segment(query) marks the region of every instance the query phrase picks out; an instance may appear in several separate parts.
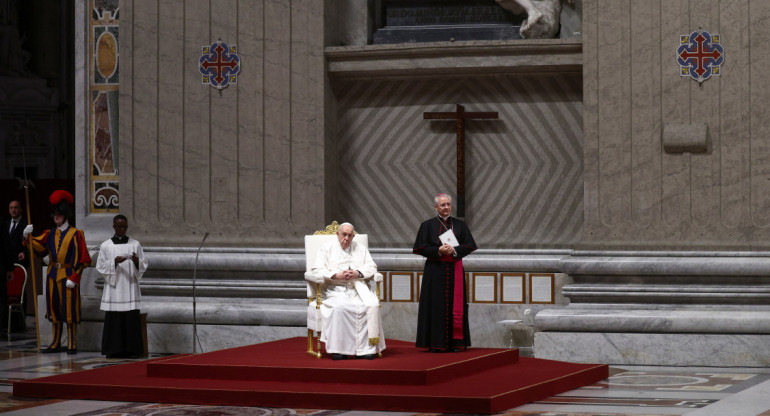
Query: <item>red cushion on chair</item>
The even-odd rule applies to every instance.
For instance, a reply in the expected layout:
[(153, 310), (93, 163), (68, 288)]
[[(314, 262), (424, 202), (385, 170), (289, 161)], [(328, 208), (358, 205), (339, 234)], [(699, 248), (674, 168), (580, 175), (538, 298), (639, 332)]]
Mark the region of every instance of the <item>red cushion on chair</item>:
[(13, 273), (7, 284), (7, 294), (8, 304), (21, 303), (22, 299), (22, 293), (27, 275), (26, 271), (21, 265), (15, 265)]

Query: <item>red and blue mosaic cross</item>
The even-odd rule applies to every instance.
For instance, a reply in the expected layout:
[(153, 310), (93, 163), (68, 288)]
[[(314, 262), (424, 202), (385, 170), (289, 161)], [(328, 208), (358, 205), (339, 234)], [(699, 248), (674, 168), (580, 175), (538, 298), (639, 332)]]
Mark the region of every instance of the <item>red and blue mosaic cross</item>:
[(217, 89), (222, 89), (237, 82), (237, 75), (240, 70), (240, 58), (237, 53), (237, 49), (235, 45), (230, 46), (219, 40), (210, 45), (202, 47), (202, 55), (199, 61), (199, 68), (200, 72), (203, 77), (203, 84), (208, 84)]
[(680, 44), (677, 50), (677, 61), (680, 66), (680, 75), (684, 77), (688, 76), (701, 83), (713, 75), (720, 75), (721, 66), (724, 62), (724, 50), (720, 42), (720, 38), (718, 34), (712, 35), (700, 29), (688, 35), (682, 35), (680, 39)]

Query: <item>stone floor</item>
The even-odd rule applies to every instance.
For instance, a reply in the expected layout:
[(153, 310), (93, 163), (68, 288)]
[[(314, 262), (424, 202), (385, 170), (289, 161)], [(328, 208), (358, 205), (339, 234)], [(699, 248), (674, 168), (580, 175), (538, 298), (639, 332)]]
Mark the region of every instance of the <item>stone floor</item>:
[[(665, 368), (611, 367), (610, 378), (601, 382), (503, 412), (498, 415), (521, 416), (552, 416), (669, 415), (770, 416), (770, 368), (697, 368), (671, 367)], [(195, 415), (200, 416), (221, 415), (274, 415), (353, 416), (370, 415), (393, 416), (418, 416), (414, 413), (234, 407), (49, 399), (29, 399), (12, 396), (12, 381), (36, 378), (126, 362), (127, 360), (108, 359), (95, 352), (82, 352), (73, 356), (62, 354), (44, 355), (37, 353), (34, 324), (31, 320), (25, 333), (13, 333), (9, 339), (0, 342), (0, 413), (19, 416), (60, 415), (120, 415), (124, 416), (143, 415)]]

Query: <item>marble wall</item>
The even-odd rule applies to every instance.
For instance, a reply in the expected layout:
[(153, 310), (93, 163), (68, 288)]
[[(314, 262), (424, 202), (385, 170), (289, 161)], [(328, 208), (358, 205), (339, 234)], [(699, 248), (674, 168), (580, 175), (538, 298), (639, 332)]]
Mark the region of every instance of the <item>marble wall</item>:
[[(468, 122), (468, 218), (483, 248), (521, 246), (566, 247), (578, 241), (581, 227), (580, 56), (579, 40), (561, 46), (535, 40), (507, 46), (502, 42), (480, 45), (442, 45), (430, 55), (440, 63), (416, 80), (398, 76), (373, 80), (370, 69), (349, 71), (344, 64), (328, 77), (328, 46), (348, 42), (361, 46), (372, 29), (360, 4), (343, 1), (161, 1), (125, 0), (120, 2), (120, 212), (129, 216), (129, 234), (143, 242), (152, 264), (142, 283), (152, 351), (184, 352), (191, 342), (174, 340), (190, 329), (193, 313), (191, 293), (197, 287), (200, 325), (223, 334), (235, 328), (249, 334), (235, 342), (257, 342), (296, 334), (304, 325), (301, 237), (337, 219), (351, 219), (372, 236), (373, 248), (406, 250), (412, 243), (417, 224), (431, 213), (430, 198), (437, 188), (454, 192), (453, 124), (422, 121), (422, 111), (451, 111), (456, 103), (466, 104), (469, 111), (499, 110), (501, 118), (491, 126)], [(242, 67), (236, 83), (220, 91), (202, 84), (197, 65), (203, 47), (219, 39), (238, 48)], [(474, 305), (474, 345), (509, 345), (510, 333), (496, 321), (519, 317), (528, 305)], [(84, 328), (83, 345), (97, 345), (101, 315), (98, 309), (102, 279), (90, 268), (83, 279)], [(94, 213), (86, 203), (78, 207), (78, 222), (93, 247), (110, 236), (111, 214)], [(397, 324), (413, 318), (412, 304), (393, 306), (386, 323), (395, 338), (413, 339), (413, 328)], [(87, 66), (78, 67), (81, 133), (88, 132)], [(422, 61), (412, 48), (373, 47), (379, 56), (420, 65)], [(524, 265), (478, 266), (485, 271), (557, 271), (528, 258)], [(421, 270), (422, 262), (407, 252), (399, 264), (382, 265), (383, 270)], [(89, 166), (79, 168), (78, 201), (88, 201)], [(389, 181), (351, 173), (351, 157), (355, 171), (366, 172), (372, 160)], [(336, 51), (365, 61), (371, 50)], [(392, 158), (389, 150), (414, 150), (408, 159)], [(89, 16), (86, 0), (79, 2), (78, 20)], [(88, 35), (80, 32), (81, 57), (86, 57)], [(211, 233), (199, 257), (195, 250), (206, 232)], [(88, 147), (79, 145), (79, 160), (87, 160)], [(347, 205), (339, 203), (346, 197), (355, 201)], [(366, 66), (380, 66), (377, 57)]]
[[(196, 246), (209, 231), (208, 246), (289, 247), (301, 245), (301, 236), (341, 217), (365, 224), (375, 246), (408, 247), (417, 223), (431, 212), (429, 197), (440, 190), (454, 193), (454, 166), (440, 162), (452, 159), (452, 124), (422, 121), (421, 112), (451, 110), (455, 103), (468, 103), (468, 111), (500, 111), (500, 121), (494, 123), (468, 122), (468, 214), (486, 247), (518, 246), (565, 247), (578, 241), (582, 224), (580, 113), (580, 75), (466, 78), (460, 82), (450, 77), (429, 82), (411, 80), (365, 81), (327, 81), (323, 54), (325, 43), (364, 43), (372, 27), (372, 3), (325, 2), (276, 0), (257, 3), (232, 0), (221, 2), (164, 1), (155, 7), (141, 1), (126, 1), (121, 8), (120, 166), (120, 212), (130, 217), (131, 233), (146, 245)], [(203, 46), (219, 39), (237, 47), (242, 63), (237, 83), (220, 91), (202, 84), (196, 65)], [(367, 173), (380, 169), (390, 180), (381, 182)], [(397, 148), (412, 153), (409, 159), (386, 151)], [(437, 147), (446, 150), (433, 159), (425, 157)], [(366, 128), (367, 117), (380, 120)], [(443, 137), (449, 145), (438, 146)]]
[(375, 29), (377, 10), (380, 5), (381, 0), (326, 0), (326, 27), (327, 45), (334, 46), (366, 45), (371, 43), (373, 33)]
[[(770, 97), (770, 89), (764, 75), (767, 59), (770, 4), (763, 2), (713, 0), (632, 1), (624, 2), (594, 0), (583, 2), (584, 82), (585, 246), (593, 248), (688, 249), (766, 249), (770, 245), (770, 150), (767, 101)], [(720, 35), (726, 58), (720, 75), (700, 84), (680, 74), (675, 52), (682, 36), (699, 29)], [(688, 130), (706, 145), (705, 151), (696, 153), (666, 151), (667, 130), (678, 128)]]
[[(324, 2), (273, 0), (256, 2), (241, 0), (155, 1), (121, 1), (120, 161), (122, 169), (120, 211), (130, 217), (131, 233), (146, 245), (197, 245), (206, 231), (210, 233), (208, 245), (273, 246), (301, 245), (301, 237), (324, 222), (324, 64), (323, 60)], [(237, 46), (242, 68), (236, 83), (220, 91), (204, 84), (197, 69), (202, 47), (218, 40)]]
[[(542, 310), (536, 317), (535, 350), (537, 357), (617, 364), (719, 366), (767, 366), (770, 356), (760, 345), (768, 342), (767, 306), (770, 211), (770, 147), (767, 140), (767, 103), (770, 93), (763, 76), (770, 5), (762, 2), (710, 0), (691, 0), (618, 2), (597, 0), (583, 2), (584, 238), (559, 267), (574, 279), (562, 292), (571, 299), (567, 308)], [(675, 57), (683, 36), (701, 29), (719, 37), (725, 58), (718, 75), (699, 83), (683, 74)]]
[(372, 244), (378, 247), (411, 247), (420, 222), (434, 214), (433, 195), (443, 191), (456, 196), (456, 133), (454, 120), (423, 120), (423, 112), (455, 111), (455, 104), (462, 104), (468, 112), (498, 112), (497, 120), (466, 120), (465, 125), (465, 180), (466, 202), (465, 217), (480, 248), (543, 247), (567, 248), (580, 241), (582, 228), (582, 129), (581, 78), (579, 74), (566, 74), (498, 76), (493, 77), (436, 75), (428, 79), (373, 79), (341, 81), (334, 84), (337, 95), (339, 163), (347, 168), (339, 172), (340, 189), (336, 211), (344, 218), (371, 235)]
[[(650, 284), (677, 274), (666, 266), (687, 261), (709, 268), (665, 293), (696, 293), (703, 274), (725, 281), (748, 272), (723, 269), (719, 250), (768, 249), (770, 217), (770, 157), (764, 104), (768, 93), (761, 76), (770, 4), (719, 1), (583, 1), (583, 39), (365, 46), (369, 23), (338, 25), (365, 16), (363, 2), (299, 0), (148, 1), (122, 0), (120, 60), (121, 211), (131, 217), (130, 233), (152, 249), (153, 263), (146, 277), (148, 321), (157, 345), (175, 347), (164, 329), (191, 325), (191, 275), (207, 288), (200, 306), (211, 328), (228, 324), (244, 328), (243, 343), (296, 333), (303, 326), (302, 236), (334, 220), (351, 220), (370, 237), (380, 269), (419, 271), (423, 265), (409, 251), (417, 224), (431, 213), (430, 194), (454, 189), (454, 129), (452, 123), (423, 121), (423, 111), (448, 111), (463, 103), (468, 111), (499, 111), (500, 121), (467, 123), (467, 218), (482, 248), (467, 261), (470, 271), (536, 271), (566, 273), (562, 287), (576, 299), (535, 308), (542, 321), (550, 316), (562, 326), (541, 331), (541, 351), (591, 352), (598, 329), (581, 332), (579, 314), (597, 309), (591, 298), (595, 276), (609, 276), (608, 291), (624, 291), (628, 281)], [(720, 35), (728, 57), (720, 76), (700, 84), (680, 76), (674, 53), (680, 37), (700, 27)], [(221, 92), (202, 84), (196, 67), (203, 46), (219, 39), (238, 46), (242, 70), (237, 82)], [(498, 321), (521, 318), (525, 306), (472, 305), (476, 345), (500, 345), (510, 340)], [(394, 337), (410, 340), (414, 303), (384, 305), (390, 311), (384, 325)], [(78, 222), (94, 245), (110, 235), (109, 217), (78, 206)], [(94, 335), (98, 332), (99, 278), (90, 270), (84, 280), (84, 303)], [(706, 144), (705, 149), (685, 154), (664, 145), (680, 131)], [(627, 256), (647, 257), (656, 249), (655, 258), (642, 261), (638, 270), (606, 271), (629, 263)], [(82, 66), (75, 83), (82, 109), (87, 105)], [(604, 309), (622, 318), (627, 312), (615, 295)], [(545, 265), (533, 249), (564, 250)], [(195, 249), (206, 231), (211, 234), (197, 264)], [(554, 332), (570, 332), (561, 348)], [(704, 317), (732, 306), (705, 308)], [(86, 160), (87, 147), (79, 146), (78, 160)], [(766, 290), (758, 277), (745, 283)], [(396, 261), (388, 261), (390, 250), (399, 250)], [(82, 128), (88, 118), (79, 112), (77, 121)], [(80, 186), (77, 201), (89, 201)], [(744, 253), (729, 261), (744, 264)], [(86, 183), (88, 175), (79, 170), (79, 181)], [(257, 331), (266, 326), (286, 332)], [(623, 322), (605, 332), (623, 330)], [(717, 257), (716, 266), (702, 259)], [(655, 303), (643, 310), (659, 310)], [(687, 339), (678, 344), (686, 352)]]

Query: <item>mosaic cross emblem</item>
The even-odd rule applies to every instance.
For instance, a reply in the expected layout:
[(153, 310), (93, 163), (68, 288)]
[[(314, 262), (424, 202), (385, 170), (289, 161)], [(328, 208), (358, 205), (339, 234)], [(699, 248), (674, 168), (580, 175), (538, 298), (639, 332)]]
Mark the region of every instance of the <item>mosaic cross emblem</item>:
[(680, 44), (677, 50), (677, 61), (680, 66), (680, 75), (684, 77), (688, 76), (701, 83), (713, 75), (720, 75), (720, 68), (724, 61), (724, 50), (720, 42), (720, 38), (718, 34), (712, 35), (705, 31), (699, 29), (688, 35), (682, 35), (680, 38)]
[(237, 49), (236, 45), (229, 46), (220, 40), (210, 44), (210, 46), (202, 46), (202, 55), (199, 61), (199, 68), (200, 72), (203, 77), (202, 82), (220, 90), (228, 86), (237, 82), (237, 75), (240, 70), (240, 58), (237, 53)]

